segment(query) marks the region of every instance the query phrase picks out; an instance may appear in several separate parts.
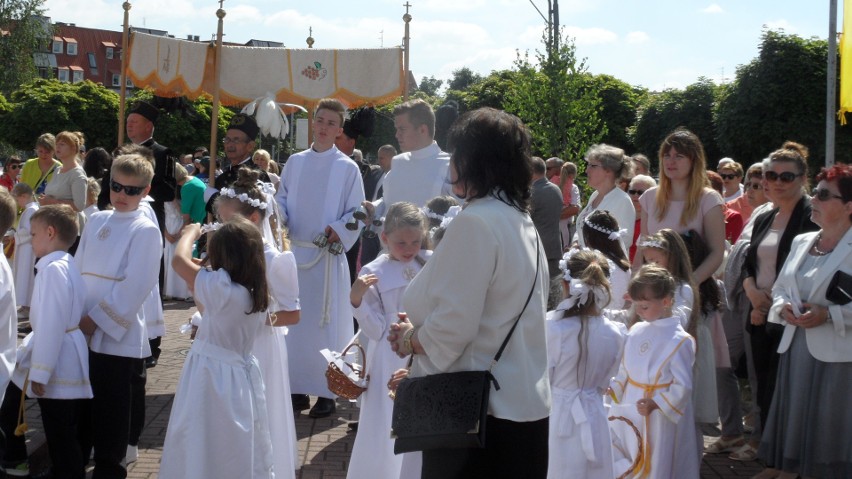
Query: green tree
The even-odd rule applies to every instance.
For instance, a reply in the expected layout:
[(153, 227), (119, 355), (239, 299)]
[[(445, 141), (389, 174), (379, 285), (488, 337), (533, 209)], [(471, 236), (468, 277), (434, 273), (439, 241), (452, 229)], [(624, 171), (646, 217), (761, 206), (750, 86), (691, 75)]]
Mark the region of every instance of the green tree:
[(591, 90), (596, 91), (601, 100), (601, 107), (600, 116), (602, 121), (606, 126), (607, 133), (599, 141), (621, 148), (630, 154), (636, 149), (629, 135), (629, 129), (636, 124), (637, 116), (637, 108), (647, 94), (647, 90), (640, 87), (634, 87), (610, 75), (601, 74), (587, 77)]
[[(184, 98), (175, 99), (171, 102), (175, 108), (171, 111), (165, 112), (159, 116), (155, 130), (155, 137), (157, 142), (168, 147), (176, 154), (192, 153), (197, 146), (208, 146), (210, 142), (210, 129), (212, 114), (212, 106), (211, 99), (205, 95), (193, 101), (189, 101)], [(222, 139), (225, 135), (229, 123), (235, 113), (232, 109), (220, 106), (218, 121), (218, 153), (223, 151)], [(128, 101), (128, 106), (139, 100), (154, 102), (153, 93), (147, 90), (138, 90)]]
[(463, 67), (454, 71), (453, 72), (453, 76), (448, 83), (448, 89), (460, 91), (467, 89), (472, 84), (482, 79), (481, 75), (477, 74), (467, 67)]
[[(719, 143), (726, 155), (736, 159), (747, 166), (761, 160), (789, 139), (806, 145), (810, 150), (810, 160), (812, 173), (825, 163), (825, 117), (827, 41), (815, 38), (806, 39), (779, 31), (763, 31), (758, 57), (738, 69), (734, 82), (722, 89), (715, 115)], [(852, 156), (852, 126), (841, 127), (837, 124), (836, 157), (841, 161), (848, 161)]]
[[(585, 60), (577, 60), (575, 43), (567, 36), (548, 54), (537, 50), (535, 56), (537, 66), (530, 62), (529, 53), (518, 54), (515, 64), (517, 71), (514, 83), (507, 93), (505, 99), (505, 109), (518, 116), (529, 128), (533, 137), (534, 151), (543, 156), (556, 156), (572, 161), (582, 158), (589, 146), (599, 142), (606, 133), (606, 127), (600, 119), (601, 100), (593, 89), (589, 88), (584, 77), (587, 69)], [(544, 35), (542, 41), (546, 44)]]
[(433, 97), (438, 95), (438, 91), (443, 84), (443, 80), (436, 79), (434, 76), (429, 77), (423, 76), (418, 87), (418, 90), (428, 95)]
[(713, 167), (722, 156), (721, 151), (717, 145), (713, 117), (714, 103), (718, 88), (711, 80), (701, 77), (698, 81), (682, 90), (668, 89), (662, 92), (649, 95), (644, 103), (640, 106), (635, 127), (631, 129), (631, 137), (637, 150), (650, 158), (654, 165), (660, 143), (667, 135), (678, 127), (684, 127), (695, 133), (702, 141), (708, 161), (708, 167)]
[(35, 79), (37, 75), (34, 54), (43, 51), (49, 44), (52, 34), (52, 29), (48, 21), (43, 15), (45, 11), (43, 6), (45, 0), (0, 0), (0, 30), (10, 33), (0, 35), (0, 58), (3, 62), (3, 66), (0, 70), (0, 91), (7, 96), (21, 85)]
[(506, 95), (514, 83), (518, 73), (513, 70), (501, 70), (499, 71), (493, 71), (487, 76), (471, 84), (464, 90), (448, 90), (446, 97), (458, 102), (460, 107), (461, 112), (472, 110), (483, 107), (490, 107), (498, 109), (505, 109)]
[(117, 138), (117, 116), (119, 101), (119, 95), (99, 84), (88, 81), (73, 84), (50, 80), (39, 79), (23, 86), (12, 94), (9, 109), (2, 117), (0, 124), (0, 140), (22, 150), (31, 150), (37, 137), (44, 132), (57, 133), (64, 130), (81, 131), (85, 135), (87, 147), (101, 146), (110, 149), (115, 146)]

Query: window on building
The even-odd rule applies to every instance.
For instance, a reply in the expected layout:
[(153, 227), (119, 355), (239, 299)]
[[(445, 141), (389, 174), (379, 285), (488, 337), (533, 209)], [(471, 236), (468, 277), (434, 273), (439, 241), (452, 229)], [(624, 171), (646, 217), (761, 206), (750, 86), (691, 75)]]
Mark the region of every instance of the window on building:
[(52, 70), (50, 70), (46, 67), (38, 67), (38, 74), (39, 78), (48, 79), (50, 78), (50, 73), (52, 73)]
[(69, 55), (77, 55), (77, 44), (78, 43), (69, 41), (68, 43), (67, 41), (66, 53)]
[(112, 86), (115, 87), (120, 87), (121, 83), (121, 78), (120, 74), (116, 73), (115, 72), (112, 76)]
[(106, 59), (108, 59), (110, 60), (114, 58), (114, 49), (111, 47), (107, 47), (106, 50)]
[(82, 71), (74, 70), (72, 76), (72, 82), (75, 83), (82, 82), (84, 79), (84, 75)]
[(58, 69), (58, 78), (60, 82), (68, 82), (69, 80), (69, 70), (65, 68), (62, 68)]
[(94, 53), (89, 52), (87, 55), (90, 69), (96, 70), (97, 68), (97, 63), (96, 58)]
[(59, 54), (63, 53), (64, 47), (63, 43), (65, 43), (61, 40), (55, 40), (53, 41), (53, 45), (52, 52), (55, 54)]
[(129, 88), (134, 88), (134, 86), (132, 80), (128, 77), (126, 80), (126, 87)]

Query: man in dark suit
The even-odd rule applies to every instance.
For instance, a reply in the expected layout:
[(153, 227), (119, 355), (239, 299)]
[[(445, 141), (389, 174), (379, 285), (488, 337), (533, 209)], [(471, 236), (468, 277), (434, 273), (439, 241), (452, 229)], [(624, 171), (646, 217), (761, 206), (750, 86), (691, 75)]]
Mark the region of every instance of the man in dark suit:
[[(260, 129), (252, 117), (244, 114), (237, 114), (232, 118), (225, 136), (223, 139), (225, 156), (227, 160), (226, 164), (222, 165), (223, 173), (215, 178), (215, 187), (218, 191), (226, 187), (230, 187), (238, 178), (238, 171), (240, 167), (247, 167), (252, 169), (261, 170), (251, 159), (256, 147), (256, 139)], [(260, 180), (266, 182), (270, 181), (266, 172), (261, 171)]]
[(548, 300), (548, 310), (553, 309), (562, 298), (561, 289), (562, 282), (558, 265), (562, 255), (561, 236), (559, 228), (559, 223), (563, 200), (560, 189), (546, 178), (547, 171), (545, 161), (538, 157), (533, 157), (533, 175), (531, 189), (531, 203), (530, 212), (531, 218), (540, 236), (548, 264), (551, 285)]
[(157, 218), (161, 231), (164, 229), (165, 214), (164, 209), (165, 202), (174, 200), (177, 188), (174, 173), (177, 157), (165, 146), (159, 144), (153, 139), (154, 127), (160, 111), (148, 102), (139, 102), (131, 109), (126, 121), (126, 130), (128, 138), (134, 143), (148, 148), (152, 150), (155, 162), (154, 169), (154, 174), (149, 195), (155, 200), (151, 204)]

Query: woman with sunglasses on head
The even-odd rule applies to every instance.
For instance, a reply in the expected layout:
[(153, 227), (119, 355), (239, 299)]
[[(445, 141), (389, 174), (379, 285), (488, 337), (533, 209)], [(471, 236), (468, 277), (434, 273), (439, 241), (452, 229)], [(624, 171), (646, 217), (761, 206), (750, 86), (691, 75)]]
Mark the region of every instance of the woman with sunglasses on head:
[(848, 478), (852, 473), (852, 451), (849, 447), (849, 432), (852, 428), (852, 410), (844, 406), (852, 392), (852, 336), (849, 331), (852, 326), (852, 275), (852, 166), (840, 164), (823, 170), (817, 176), (818, 186), (813, 192), (811, 219), (820, 227), (819, 231), (799, 235), (793, 241), (789, 255), (772, 290), (774, 300), (769, 313), (769, 322), (783, 327), (776, 387), (759, 450), (759, 456), (771, 468), (756, 476), (760, 478), (842, 478)]
[(750, 244), (745, 261), (745, 276), (743, 287), (751, 305), (746, 328), (750, 335), (753, 363), (757, 384), (757, 391), (752, 391), (760, 412), (760, 421), (755, 421), (755, 429), (750, 442), (730, 455), (731, 459), (743, 461), (753, 460), (756, 456), (756, 446), (761, 436), (762, 427), (765, 423), (773, 393), (778, 362), (778, 347), (783, 329), (780, 325), (765, 322), (772, 302), (771, 290), (777, 276), (789, 253), (794, 237), (800, 234), (817, 230), (818, 226), (811, 221), (811, 202), (806, 193), (808, 149), (800, 144), (788, 141), (779, 149), (770, 154), (768, 163), (763, 172), (763, 184), (775, 205), (773, 209), (755, 218)]
[[(40, 205), (44, 206), (56, 204), (66, 204), (72, 207), (78, 214), (78, 220), (81, 230), (86, 220), (85, 216), (82, 212), (86, 207), (88, 182), (86, 174), (81, 164), (81, 151), (84, 145), (84, 135), (80, 132), (63, 131), (56, 136), (56, 146), (55, 153), (61, 162), (61, 166), (57, 167), (44, 190), (44, 194), (38, 197)], [(76, 250), (77, 242), (68, 250), (73, 254)]]
[(6, 187), (8, 191), (11, 191), (14, 186), (18, 181), (18, 179), (22, 166), (21, 159), (17, 156), (11, 156), (6, 162), (3, 168), (3, 172), (0, 176), (0, 186)]

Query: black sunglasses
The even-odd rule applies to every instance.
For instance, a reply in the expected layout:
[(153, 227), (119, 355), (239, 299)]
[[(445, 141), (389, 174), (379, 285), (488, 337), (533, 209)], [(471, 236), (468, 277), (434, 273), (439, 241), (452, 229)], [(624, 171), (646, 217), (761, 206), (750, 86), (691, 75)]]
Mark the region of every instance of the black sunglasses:
[(720, 177), (725, 180), (732, 180), (738, 177), (738, 175), (734, 174), (720, 174)]
[(23, 165), (19, 164), (8, 165), (8, 169), (13, 170), (21, 169)]
[(759, 183), (749, 183), (745, 186), (748, 188), (749, 187), (754, 190), (760, 190), (762, 189), (762, 185)]
[(832, 198), (843, 199), (843, 197), (839, 195), (833, 194), (830, 190), (823, 188), (817, 188), (813, 190), (813, 198), (819, 200), (820, 202), (824, 202), (829, 200)]
[(110, 183), (110, 187), (113, 192), (119, 193), (123, 190), (128, 196), (136, 196), (141, 194), (145, 190), (146, 186), (129, 186), (123, 185), (111, 179)]
[(779, 173), (772, 171), (765, 171), (764, 174), (764, 178), (768, 181), (775, 181), (779, 179), (784, 183), (789, 183), (793, 182), (797, 178), (803, 176), (802, 174), (798, 174), (790, 172), (785, 172)]
[(635, 190), (631, 189), (627, 191), (629, 195), (635, 195), (640, 196), (647, 190)]

